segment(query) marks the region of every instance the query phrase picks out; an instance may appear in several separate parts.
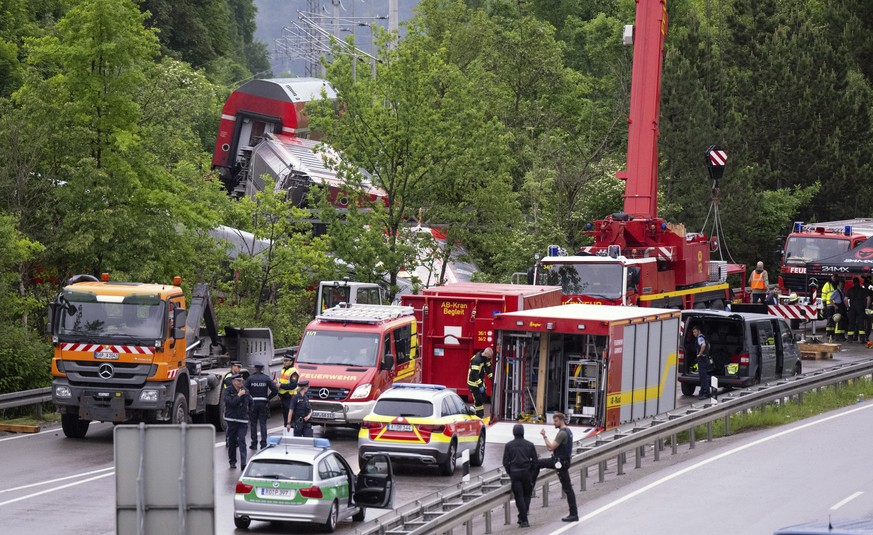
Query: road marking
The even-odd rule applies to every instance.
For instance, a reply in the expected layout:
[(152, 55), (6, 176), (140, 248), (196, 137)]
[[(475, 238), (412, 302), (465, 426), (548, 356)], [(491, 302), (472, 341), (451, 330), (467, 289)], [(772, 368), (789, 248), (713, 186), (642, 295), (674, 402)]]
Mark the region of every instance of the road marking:
[(847, 503), (863, 494), (863, 491), (858, 491), (841, 501), (831, 507), (830, 510), (834, 511), (840, 508)]
[(39, 492), (5, 501), (0, 503), (0, 507), (10, 504), (39, 496), (45, 494), (90, 482), (99, 479), (114, 475), (115, 471), (96, 476), (83, 480)]
[(562, 528), (551, 532), (551, 535), (558, 535), (575, 528), (579, 524), (613, 508), (633, 498), (657, 487), (678, 477), (686, 474), (711, 463), (750, 448), (816, 425), (864, 410), (873, 409), (873, 404), (866, 404), (842, 413), (830, 416), (783, 431), (724, 452), (673, 473), (617, 499), (581, 517), (580, 520)]
[(53, 483), (70, 479), (83, 477), (114, 469), (113, 467), (105, 468), (82, 473), (44, 481), (7, 489), (0, 490), (0, 494), (8, 492), (11, 492), (39, 486)]

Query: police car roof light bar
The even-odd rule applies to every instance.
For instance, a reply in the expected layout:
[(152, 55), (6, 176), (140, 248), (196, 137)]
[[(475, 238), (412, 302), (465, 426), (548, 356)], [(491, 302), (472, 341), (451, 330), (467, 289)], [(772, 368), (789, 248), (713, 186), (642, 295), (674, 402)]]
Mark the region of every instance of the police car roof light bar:
[(446, 385), (432, 384), (425, 384), (403, 383), (397, 383), (392, 386), (392, 389), (419, 389), (438, 390), (442, 390), (446, 389)]
[(330, 449), (330, 443), (328, 439), (322, 438), (297, 437), (289, 436), (269, 436), (267, 441), (269, 447), (280, 445), (293, 446), (312, 447), (324, 449)]

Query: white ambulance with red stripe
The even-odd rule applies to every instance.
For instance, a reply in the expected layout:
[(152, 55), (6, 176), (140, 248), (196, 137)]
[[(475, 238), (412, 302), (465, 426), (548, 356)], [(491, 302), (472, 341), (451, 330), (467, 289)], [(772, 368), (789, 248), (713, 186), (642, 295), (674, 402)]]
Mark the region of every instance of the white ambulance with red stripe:
[(281, 367), (281, 359), (275, 355), (270, 329), (227, 329), (219, 336), (207, 286), (200, 284), (194, 288), (191, 302), (187, 304), (179, 279), (172, 284), (147, 284), (132, 282), (110, 282), (105, 273), (101, 282), (91, 275), (78, 275), (72, 278), (50, 306), (50, 322), (53, 350), (52, 367), (53, 381), (52, 398), (60, 413), (64, 434), (72, 438), (84, 438), (91, 421), (115, 422), (187, 422), (193, 419), (207, 420), (219, 430), (224, 430), (222, 384), (231, 360), (241, 360), (244, 367), (264, 363), (267, 374)]

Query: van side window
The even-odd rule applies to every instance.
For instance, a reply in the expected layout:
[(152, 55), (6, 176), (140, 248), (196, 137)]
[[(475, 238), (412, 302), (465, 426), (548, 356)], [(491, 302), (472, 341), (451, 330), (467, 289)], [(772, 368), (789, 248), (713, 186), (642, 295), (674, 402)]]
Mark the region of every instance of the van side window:
[(390, 333), (386, 333), (383, 339), (383, 355), (382, 359), (384, 362), (385, 356), (390, 354), (394, 354), (392, 350), (391, 339)]
[(788, 326), (784, 321), (779, 321), (779, 328), (781, 335), (781, 339), (783, 347), (792, 346), (796, 343), (795, 342), (793, 334)]
[(772, 325), (768, 322), (757, 322), (753, 328), (757, 330), (757, 339), (758, 345), (765, 346), (770, 346), (775, 345), (774, 331)]
[(412, 332), (411, 325), (407, 325), (394, 331), (395, 346), (396, 354), (396, 363), (398, 366), (409, 361), (411, 358), (411, 340)]

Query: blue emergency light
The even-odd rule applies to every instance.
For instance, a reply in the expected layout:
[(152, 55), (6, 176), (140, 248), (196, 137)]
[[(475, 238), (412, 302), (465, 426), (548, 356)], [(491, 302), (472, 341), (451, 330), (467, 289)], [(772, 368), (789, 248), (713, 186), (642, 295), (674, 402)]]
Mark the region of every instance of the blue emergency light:
[(794, 223), (793, 232), (798, 233), (802, 232), (803, 225), (803, 221), (795, 221)]
[(844, 233), (846, 236), (850, 236), (852, 233), (852, 226), (848, 225), (847, 224), (844, 228)]
[(549, 245), (548, 250), (548, 256), (558, 256), (559, 252), (559, 246), (557, 245)]

